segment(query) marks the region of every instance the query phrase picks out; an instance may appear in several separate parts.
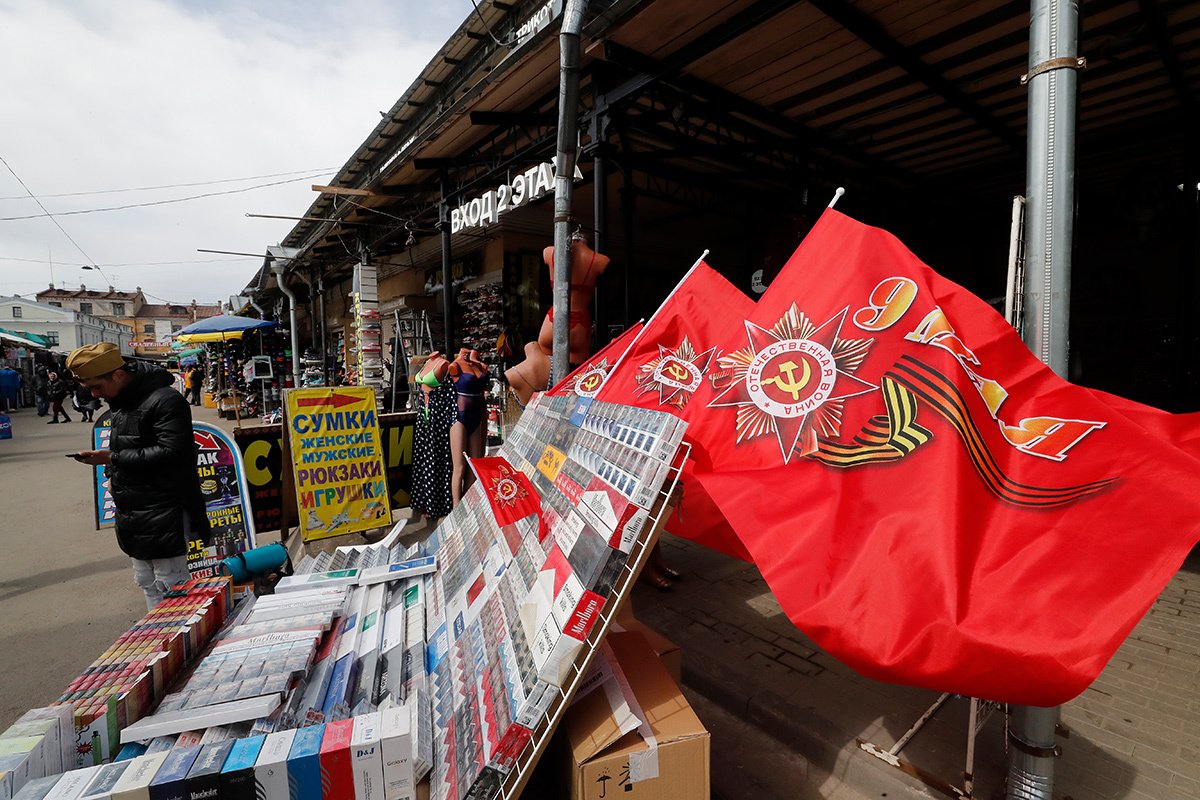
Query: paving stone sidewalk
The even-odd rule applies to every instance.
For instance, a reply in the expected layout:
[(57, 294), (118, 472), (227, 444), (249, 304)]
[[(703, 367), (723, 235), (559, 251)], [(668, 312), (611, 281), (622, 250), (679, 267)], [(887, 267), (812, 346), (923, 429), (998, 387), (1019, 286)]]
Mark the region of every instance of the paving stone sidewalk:
[[(821, 788), (797, 787), (797, 796), (834, 797), (849, 788), (871, 797), (939, 797), (945, 795), (860, 750), (857, 740), (866, 740), (887, 751), (937, 698), (937, 693), (865, 680), (821, 651), (790, 623), (755, 567), (670, 536), (663, 536), (664, 555), (685, 577), (668, 593), (640, 584), (632, 597), (637, 618), (682, 646), (684, 683), (687, 689), (771, 735), (779, 751), (763, 754), (762, 767), (769, 770), (773, 756), (804, 759)], [(1200, 797), (1200, 557), (1195, 554), (1178, 574), (1093, 685), (1063, 709), (1062, 721), (1070, 735), (1059, 740), (1064, 753), (1056, 766), (1055, 797), (1076, 800), (1182, 800)], [(900, 754), (921, 772), (962, 788), (969, 702), (952, 697)], [(975, 764), (975, 798), (1001, 798), (1006, 763), (1002, 715), (994, 714), (979, 735)], [(748, 784), (745, 793), (721, 791), (724, 800), (742, 796), (770, 800), (770, 795)], [(721, 753), (713, 750), (714, 773), (720, 769)]]

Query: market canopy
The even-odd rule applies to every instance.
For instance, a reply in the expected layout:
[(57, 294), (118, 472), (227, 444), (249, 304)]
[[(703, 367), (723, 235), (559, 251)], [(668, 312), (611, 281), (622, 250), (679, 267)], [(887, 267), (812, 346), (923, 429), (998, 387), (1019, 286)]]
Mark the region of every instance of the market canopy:
[(220, 315), (198, 321), (182, 329), (177, 336), (177, 340), (183, 342), (214, 342), (241, 338), (245, 331), (277, 327), (276, 322), (232, 315)]
[(0, 328), (0, 341), (10, 342), (19, 346), (31, 347), (37, 349), (48, 349), (48, 344), (42, 337), (22, 332), (15, 332)]

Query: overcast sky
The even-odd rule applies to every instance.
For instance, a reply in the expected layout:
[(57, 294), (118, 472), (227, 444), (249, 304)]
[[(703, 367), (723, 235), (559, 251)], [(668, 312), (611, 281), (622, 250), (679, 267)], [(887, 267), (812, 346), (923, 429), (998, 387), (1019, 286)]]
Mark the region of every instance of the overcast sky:
[[(110, 282), (126, 291), (138, 286), (158, 300), (216, 302), (241, 291), (262, 260), (196, 253), (201, 248), (258, 253), (284, 238), (295, 222), (246, 218), (246, 212), (300, 216), (315, 198), (310, 185), (328, 182), (471, 10), (470, 0), (352, 0), (341, 3), (197, 0), (0, 0), (0, 159), (0, 242), (0, 294), (31, 294), (50, 285), (103, 288)], [(281, 181), (280, 185), (154, 206), (102, 212), (97, 209), (241, 189)], [(43, 215), (13, 172), (55, 218)], [(79, 268), (94, 262), (101, 272)]]

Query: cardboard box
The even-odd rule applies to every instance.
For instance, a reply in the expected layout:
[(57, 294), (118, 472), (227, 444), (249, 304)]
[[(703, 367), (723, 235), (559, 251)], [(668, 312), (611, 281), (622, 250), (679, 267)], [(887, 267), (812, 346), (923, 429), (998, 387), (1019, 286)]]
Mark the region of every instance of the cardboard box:
[(681, 674), (682, 670), (682, 654), (679, 646), (671, 640), (648, 627), (634, 616), (631, 600), (623, 606), (617, 615), (611, 630), (616, 632), (627, 631), (634, 631), (642, 634), (655, 652), (676, 684), (682, 684)]
[(637, 632), (613, 633), (606, 638), (655, 743), (651, 748), (639, 729), (625, 732), (606, 690), (594, 690), (571, 707), (563, 722), (569, 748), (570, 800), (595, 800), (614, 794), (628, 800), (704, 800), (710, 796), (710, 737), (644, 636)]
[(382, 754), (383, 794), (385, 800), (412, 800), (416, 782), (413, 766), (413, 753), (412, 728), (413, 714), (410, 706), (404, 704), (381, 711), (380, 736)]

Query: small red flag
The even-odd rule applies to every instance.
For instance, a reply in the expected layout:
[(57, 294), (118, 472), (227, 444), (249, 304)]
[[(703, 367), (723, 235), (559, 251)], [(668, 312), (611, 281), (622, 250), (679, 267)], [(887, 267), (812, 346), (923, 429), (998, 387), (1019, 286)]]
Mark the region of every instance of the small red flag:
[(623, 332), (553, 387), (545, 393), (552, 396), (578, 395), (585, 397), (594, 397), (615, 365), (638, 336), (643, 328), (642, 322), (638, 321)]
[(499, 526), (503, 527), (535, 514), (539, 517), (539, 539), (543, 539), (547, 528), (542, 517), (540, 497), (528, 477), (509, 463), (503, 456), (468, 459), (469, 464), (481, 484)]

